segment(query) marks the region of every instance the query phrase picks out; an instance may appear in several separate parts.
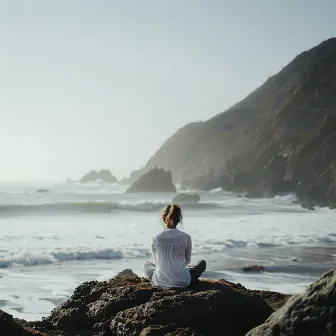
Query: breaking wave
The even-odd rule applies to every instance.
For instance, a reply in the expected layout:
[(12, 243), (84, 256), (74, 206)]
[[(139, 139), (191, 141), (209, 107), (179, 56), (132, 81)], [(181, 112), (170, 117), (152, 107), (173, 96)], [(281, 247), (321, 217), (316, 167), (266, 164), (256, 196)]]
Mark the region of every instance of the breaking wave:
[[(135, 202), (122, 200), (117, 202), (99, 201), (74, 201), (64, 202), (28, 204), (0, 204), (0, 217), (3, 216), (27, 215), (31, 214), (36, 215), (50, 214), (54, 215), (58, 214), (75, 213), (111, 213), (119, 211), (151, 212), (161, 210), (170, 201), (164, 201), (160, 200), (156, 201), (152, 200), (140, 201)], [(263, 211), (274, 211), (275, 206), (279, 205), (282, 207), (276, 210), (281, 212), (288, 211), (292, 212), (303, 211), (298, 206), (296, 210), (291, 203), (294, 198), (292, 195), (283, 197), (276, 197), (273, 199), (262, 199), (258, 200), (235, 197), (231, 197), (218, 200), (203, 201), (193, 204), (183, 204), (183, 209), (203, 210), (220, 209), (225, 207), (228, 212), (232, 211), (236, 212), (238, 209), (240, 213), (244, 207), (251, 205), (250, 212), (254, 211), (258, 208), (263, 207)], [(291, 206), (287, 210), (286, 206)]]
[(14, 266), (32, 266), (49, 264), (67, 261), (101, 260), (107, 260), (125, 258), (134, 258), (145, 257), (149, 255), (149, 251), (146, 249), (130, 249), (123, 251), (110, 248), (102, 248), (104, 249), (92, 250), (71, 250), (69, 249), (53, 251), (42, 250), (38, 251), (33, 249), (18, 251), (16, 252), (12, 251), (9, 253), (3, 253), (0, 256), (0, 268), (4, 268)]
[[(84, 213), (110, 213), (117, 210), (126, 211), (137, 211), (148, 212), (160, 210), (168, 203), (164, 202), (140, 202), (136, 203), (110, 202), (75, 202), (71, 203), (56, 203), (32, 204), (18, 204), (0, 205), (0, 215), (8, 215), (23, 214), (54, 213), (52, 214), (61, 213), (77, 212)], [(182, 205), (186, 208), (198, 209), (203, 209), (220, 207), (220, 203), (199, 203), (195, 204), (188, 204)]]
[[(19, 250), (12, 250), (0, 249), (0, 268), (16, 266), (32, 266), (49, 264), (70, 261), (103, 260), (143, 258), (149, 257), (151, 253), (146, 244), (135, 247), (127, 246), (123, 246), (119, 248), (114, 248), (100, 247), (96, 249), (85, 247), (71, 247), (53, 248), (49, 249), (45, 247), (41, 249), (30, 248)], [(319, 243), (328, 244), (336, 244), (336, 237), (333, 233), (314, 237), (302, 235), (295, 238), (289, 236), (277, 237), (266, 237), (262, 239), (258, 238), (243, 240), (239, 240), (235, 239), (195, 241), (193, 248), (193, 254), (221, 253), (231, 249), (248, 248), (268, 248), (295, 245), (307, 245)], [(97, 239), (103, 238), (96, 235)]]

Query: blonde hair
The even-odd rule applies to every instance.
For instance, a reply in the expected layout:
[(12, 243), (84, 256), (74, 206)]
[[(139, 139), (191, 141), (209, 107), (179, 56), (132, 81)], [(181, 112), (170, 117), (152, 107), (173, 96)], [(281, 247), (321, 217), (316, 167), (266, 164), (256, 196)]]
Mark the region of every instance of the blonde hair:
[(177, 204), (172, 204), (164, 207), (161, 212), (161, 217), (167, 228), (176, 228), (177, 224), (181, 222), (183, 218), (180, 206)]

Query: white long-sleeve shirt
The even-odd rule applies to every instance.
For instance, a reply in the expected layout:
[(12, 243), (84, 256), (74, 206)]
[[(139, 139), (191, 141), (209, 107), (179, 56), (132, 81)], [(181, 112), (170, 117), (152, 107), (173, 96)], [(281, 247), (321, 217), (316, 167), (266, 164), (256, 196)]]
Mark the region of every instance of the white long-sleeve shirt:
[(176, 287), (187, 287), (190, 283), (191, 278), (189, 270), (187, 266), (190, 262), (191, 257), (192, 243), (190, 235), (177, 229), (166, 229), (152, 237), (152, 252), (156, 268), (152, 278), (152, 285), (165, 288)]

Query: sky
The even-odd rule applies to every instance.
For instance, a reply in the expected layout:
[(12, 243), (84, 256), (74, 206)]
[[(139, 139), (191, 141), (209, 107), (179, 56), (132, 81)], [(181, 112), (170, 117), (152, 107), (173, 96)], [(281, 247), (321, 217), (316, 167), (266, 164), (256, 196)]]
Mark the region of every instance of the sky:
[(119, 178), (126, 176), (133, 170), (140, 168), (175, 131), (189, 122), (207, 119), (225, 110), (259, 86), (269, 77), (279, 71), (298, 54), (336, 35), (336, 0), (253, 0), (9, 0), (0, 0), (0, 39), (1, 43), (0, 62), (0, 181), (62, 181), (68, 177), (76, 179), (91, 169), (108, 169)]

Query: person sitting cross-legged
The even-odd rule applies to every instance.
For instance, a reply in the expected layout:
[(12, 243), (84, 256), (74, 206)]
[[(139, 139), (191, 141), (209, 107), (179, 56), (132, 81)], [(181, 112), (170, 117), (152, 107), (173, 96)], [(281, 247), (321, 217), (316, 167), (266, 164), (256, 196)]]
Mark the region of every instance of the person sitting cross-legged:
[(151, 242), (151, 246), (154, 263), (146, 261), (144, 265), (145, 274), (150, 279), (153, 286), (165, 288), (182, 288), (187, 287), (191, 284), (195, 283), (206, 269), (206, 263), (204, 259), (194, 265), (190, 265), (192, 246), (192, 241), (190, 235), (177, 229), (177, 225), (182, 221), (182, 214), (180, 206), (175, 204), (165, 206), (161, 213), (161, 217), (164, 224), (164, 230), (154, 236)]

